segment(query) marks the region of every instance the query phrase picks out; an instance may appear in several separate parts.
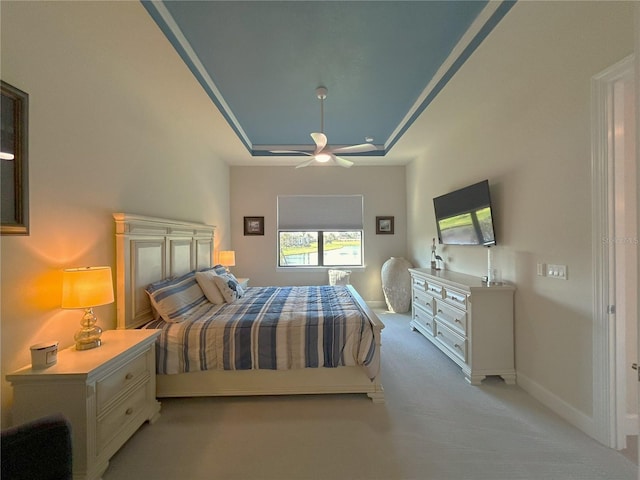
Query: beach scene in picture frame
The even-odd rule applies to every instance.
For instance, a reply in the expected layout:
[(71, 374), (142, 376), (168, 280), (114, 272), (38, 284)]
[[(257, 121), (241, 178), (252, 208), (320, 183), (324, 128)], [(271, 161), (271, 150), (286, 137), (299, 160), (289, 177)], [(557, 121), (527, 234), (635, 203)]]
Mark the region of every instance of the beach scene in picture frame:
[(394, 234), (394, 216), (376, 216), (376, 234)]

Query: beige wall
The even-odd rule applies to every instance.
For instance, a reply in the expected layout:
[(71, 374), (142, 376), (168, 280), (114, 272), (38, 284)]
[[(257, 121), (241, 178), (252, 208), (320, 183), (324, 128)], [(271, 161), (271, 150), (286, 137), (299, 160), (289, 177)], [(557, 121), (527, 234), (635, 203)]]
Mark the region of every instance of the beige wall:
[[(633, 3), (604, 2), (518, 2), (423, 114), (404, 141), (420, 133), (429, 149), (407, 168), (408, 221), (408, 244), (410, 259), (427, 266), (427, 244), (435, 234), (435, 223), (429, 201), (432, 197), (488, 177), (496, 213), (497, 237), (496, 258), (504, 279), (516, 283), (516, 360), (519, 383), (589, 432), (592, 412), (592, 292), (590, 159), (590, 78), (633, 52)], [(486, 275), (486, 249), (473, 247), (451, 247), (443, 249), (448, 268), (476, 275)], [(536, 276), (536, 263), (568, 264), (568, 282)]]
[[(633, 2), (518, 2), (398, 144), (417, 141), (426, 148), (410, 166), (341, 169), (274, 167), (227, 167), (223, 160), (228, 152), (220, 147), (235, 136), (139, 2), (4, 2), (0, 2), (2, 79), (30, 93), (30, 167), (31, 233), (28, 237), (1, 237), (1, 375), (29, 363), (28, 345), (55, 337), (66, 347), (78, 327), (79, 313), (59, 309), (61, 269), (72, 266), (106, 264), (114, 266), (112, 211), (124, 211), (217, 224), (217, 246), (237, 250), (236, 272), (256, 285), (325, 283), (325, 271), (293, 274), (276, 270), (275, 231), (277, 194), (365, 194), (365, 270), (354, 272), (353, 283), (368, 301), (382, 301), (379, 268), (389, 256), (405, 255), (418, 266), (428, 265), (431, 239), (435, 236), (432, 197), (489, 177), (495, 205), (498, 243), (495, 258), (504, 279), (516, 283), (516, 360), (521, 385), (568, 412), (587, 430), (592, 408), (590, 153), (590, 77), (633, 52)], [(484, 276), (487, 252), (481, 248), (439, 248), (450, 269)], [(568, 264), (569, 280), (565, 282), (535, 276), (536, 262)], [(242, 216), (265, 216), (265, 237), (243, 237)], [(375, 215), (395, 215), (395, 235), (375, 235)], [(8, 425), (11, 387), (2, 379), (2, 426)], [(114, 327), (114, 305), (97, 308), (103, 327)]]
[[(229, 167), (216, 156), (216, 145), (223, 136), (234, 135), (139, 2), (1, 2), (2, 79), (30, 94), (29, 144), (31, 235), (1, 238), (2, 426), (8, 426), (12, 390), (3, 375), (30, 362), (29, 345), (56, 338), (64, 348), (72, 343), (73, 333), (79, 328), (80, 312), (60, 310), (61, 270), (66, 267), (115, 264), (115, 248), (112, 212), (122, 211), (202, 222), (218, 225), (218, 246), (229, 247)], [(103, 328), (115, 328), (115, 304), (95, 309)]]
[[(301, 169), (290, 167), (231, 167), (231, 236), (236, 255), (236, 267), (232, 270), (239, 276), (250, 277), (252, 285), (310, 285), (327, 283), (328, 279), (326, 269), (317, 269), (313, 271), (294, 272), (277, 268), (277, 237), (276, 226), (277, 196), (289, 194), (364, 194), (365, 254), (365, 269), (352, 269), (351, 282), (365, 300), (384, 302), (380, 274), (382, 264), (391, 256), (406, 256), (406, 246), (405, 167), (354, 167), (350, 169), (314, 166)], [(243, 236), (243, 216), (265, 216), (265, 236)], [(375, 216), (394, 216), (394, 235), (375, 235)]]

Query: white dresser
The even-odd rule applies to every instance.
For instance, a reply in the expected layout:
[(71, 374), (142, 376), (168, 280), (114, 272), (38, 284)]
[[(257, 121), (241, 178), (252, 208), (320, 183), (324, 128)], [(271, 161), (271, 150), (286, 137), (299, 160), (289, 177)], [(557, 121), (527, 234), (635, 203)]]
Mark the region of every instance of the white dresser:
[(515, 384), (516, 378), (514, 363), (514, 332), (513, 301), (515, 288), (509, 285), (487, 286), (479, 277), (443, 270), (434, 270), (423, 268), (409, 269), (412, 279), (412, 314), (411, 327), (421, 333), (461, 367), (466, 379), (473, 385), (478, 385), (487, 375), (500, 375), (507, 384)]
[(18, 424), (53, 413), (62, 413), (71, 422), (73, 454), (73, 479), (99, 479), (106, 469), (110, 458), (135, 432), (146, 421), (154, 422), (159, 415), (160, 403), (156, 401), (155, 360), (155, 341), (160, 332), (153, 330), (110, 330), (103, 333), (101, 347), (79, 352), (73, 347), (60, 351), (55, 365), (43, 370), (34, 370), (29, 366), (5, 376), (14, 387), (13, 423)]

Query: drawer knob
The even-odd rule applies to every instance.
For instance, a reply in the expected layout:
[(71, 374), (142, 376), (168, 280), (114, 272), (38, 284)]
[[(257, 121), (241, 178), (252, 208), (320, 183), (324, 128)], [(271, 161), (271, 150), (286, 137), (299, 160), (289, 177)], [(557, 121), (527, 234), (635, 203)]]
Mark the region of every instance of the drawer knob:
[(455, 323), (460, 323), (461, 325), (461, 321), (457, 318), (454, 319)]
[(131, 373), (127, 373), (125, 377), (126, 380), (131, 380), (133, 378), (133, 374)]
[(133, 408), (129, 407), (125, 412), (126, 415), (131, 415), (133, 412)]

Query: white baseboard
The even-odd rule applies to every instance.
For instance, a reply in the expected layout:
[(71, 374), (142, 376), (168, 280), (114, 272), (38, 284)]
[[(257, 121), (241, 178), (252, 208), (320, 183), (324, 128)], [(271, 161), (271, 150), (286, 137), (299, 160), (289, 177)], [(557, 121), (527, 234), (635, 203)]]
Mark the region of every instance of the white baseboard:
[(526, 376), (520, 372), (517, 372), (517, 384), (535, 398), (568, 422), (581, 430), (593, 438), (597, 439), (595, 424), (593, 418), (585, 414)]

